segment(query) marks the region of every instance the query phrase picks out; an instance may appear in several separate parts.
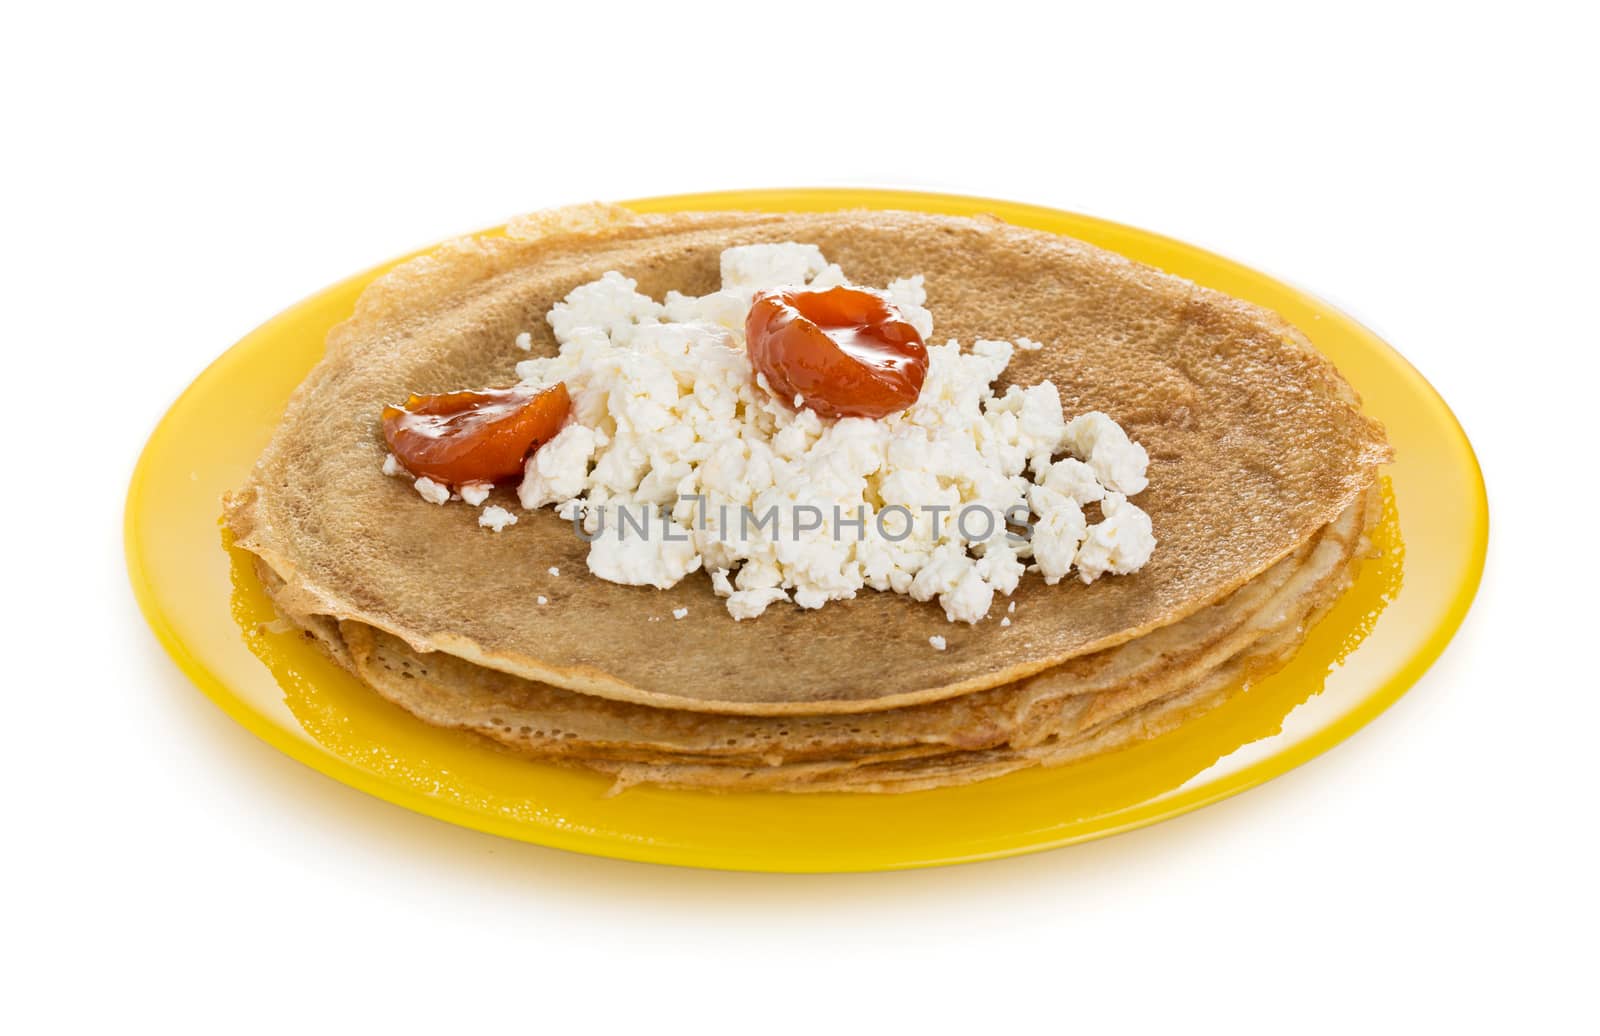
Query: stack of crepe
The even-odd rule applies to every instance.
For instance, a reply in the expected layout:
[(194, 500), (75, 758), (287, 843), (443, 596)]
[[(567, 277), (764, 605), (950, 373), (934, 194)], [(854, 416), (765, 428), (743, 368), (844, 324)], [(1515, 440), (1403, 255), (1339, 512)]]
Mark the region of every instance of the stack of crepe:
[[(535, 759), (589, 767), (616, 781), (709, 789), (893, 792), (972, 782), (1031, 766), (1055, 766), (1169, 731), (1283, 664), (1354, 577), (1378, 515), (1377, 468), (1390, 457), (1381, 427), (1361, 414), (1353, 390), (1298, 332), (1276, 315), (1073, 240), (992, 221), (889, 212), (643, 216), (598, 205), (533, 215), (500, 234), (452, 243), (374, 282), (297, 393), (248, 483), (225, 501), (236, 544), (251, 552), (278, 609), (374, 691), (428, 723), (474, 732)], [(1160, 546), (1137, 574), (1049, 586), (1032, 574), (980, 624), (950, 624), (937, 605), (870, 590), (812, 612), (779, 604), (755, 621), (732, 622), (702, 574), (666, 590), (610, 584), (587, 573), (585, 543), (549, 508), (491, 534), (462, 506), (435, 507), (380, 470), (386, 451), (376, 420), (382, 403), (421, 393), (514, 383), (515, 336), (531, 329), (535, 356), (556, 349), (543, 315), (573, 287), (618, 269), (653, 296), (716, 290), (719, 252), (733, 244), (813, 242), (862, 284), (924, 273), (939, 338), (1033, 338), (1044, 348), (1019, 352), (998, 386), (1054, 381), (1068, 416), (1101, 409), (1150, 451), (1149, 487), (1141, 496)]]

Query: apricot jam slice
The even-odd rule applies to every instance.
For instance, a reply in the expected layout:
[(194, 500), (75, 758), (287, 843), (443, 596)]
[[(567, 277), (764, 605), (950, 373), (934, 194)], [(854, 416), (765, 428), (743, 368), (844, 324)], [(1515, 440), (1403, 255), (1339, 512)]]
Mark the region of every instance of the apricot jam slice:
[(822, 416), (881, 418), (910, 406), (918, 397), (927, 373), (927, 352), (920, 334), (891, 302), (876, 292), (840, 286), (823, 290), (777, 289), (756, 293), (746, 320), (747, 347), (752, 364), (778, 395), (791, 402), (798, 395), (805, 405)]
[(404, 404), (385, 406), (381, 418), (384, 437), (395, 457), (410, 473), (455, 487), (475, 482), (489, 482), (520, 475), (527, 456), (558, 433), (570, 410), (571, 400), (564, 383), (544, 387), (520, 385), (509, 388), (410, 396)]

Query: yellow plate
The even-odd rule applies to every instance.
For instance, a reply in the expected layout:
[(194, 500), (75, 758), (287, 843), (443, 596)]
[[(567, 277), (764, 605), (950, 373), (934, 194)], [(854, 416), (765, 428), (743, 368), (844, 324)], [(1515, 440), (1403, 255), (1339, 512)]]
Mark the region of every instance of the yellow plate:
[(1326, 303), (1221, 257), (1159, 235), (1079, 215), (1013, 203), (955, 196), (872, 190), (772, 190), (665, 197), (627, 203), (638, 211), (900, 209), (953, 214), (991, 213), (1015, 224), (1071, 235), (1278, 311), (1305, 331), (1361, 392), (1368, 411), (1386, 423), (1399, 457), (1389, 473), (1388, 515), (1379, 539), (1386, 548), (1283, 671), (1168, 736), (1065, 768), (1024, 772), (977, 785), (894, 796), (714, 794), (639, 788), (608, 799), (600, 777), (515, 758), (469, 735), (431, 728), (378, 698), (295, 635), (262, 628), (274, 615), (245, 563), (224, 547), (218, 521), (220, 495), (240, 482), (272, 432), (289, 394), (320, 356), (326, 331), (348, 314), (362, 288), (391, 264), (357, 275), (289, 309), (247, 336), (201, 374), (164, 417), (147, 444), (129, 489), (124, 533), (132, 584), (148, 622), (181, 669), (230, 716), (293, 758), (375, 796), (456, 824), (543, 845), (620, 858), (719, 868), (786, 871), (891, 869), (977, 860), (1070, 844), (1172, 817), (1266, 781), (1340, 742), (1396, 700), (1439, 654), (1463, 619), (1479, 581), (1487, 540), (1487, 507), (1481, 475), (1469, 443), (1444, 402), (1412, 367), (1371, 333)]

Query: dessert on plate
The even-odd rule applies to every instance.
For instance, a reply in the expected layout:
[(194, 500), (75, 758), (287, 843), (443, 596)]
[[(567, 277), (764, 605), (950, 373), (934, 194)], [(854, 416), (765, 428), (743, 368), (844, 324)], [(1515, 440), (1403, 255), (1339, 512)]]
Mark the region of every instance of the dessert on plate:
[(429, 723), (476, 732), (527, 756), (604, 772), (615, 784), (790, 791), (913, 791), (1067, 762), (1172, 730), (1284, 663), (1369, 552), (1387, 441), (1338, 372), (1279, 316), (1074, 240), (985, 220), (877, 211), (800, 214), (708, 213), (647, 216), (599, 204), (544, 212), (400, 265), (370, 286), (295, 396), (248, 482), (225, 499), (225, 520), (282, 612), (374, 691)]

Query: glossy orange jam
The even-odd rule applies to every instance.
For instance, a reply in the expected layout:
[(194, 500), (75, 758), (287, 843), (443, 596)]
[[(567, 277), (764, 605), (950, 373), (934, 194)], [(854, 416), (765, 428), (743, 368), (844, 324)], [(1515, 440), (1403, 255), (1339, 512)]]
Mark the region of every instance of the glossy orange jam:
[(384, 437), (395, 457), (409, 472), (455, 487), (476, 482), (489, 482), (521, 475), (526, 457), (558, 433), (570, 410), (571, 400), (564, 383), (541, 388), (521, 385), (509, 388), (410, 396), (404, 404), (385, 406), (381, 418)]
[(765, 376), (773, 391), (789, 402), (800, 396), (803, 405), (826, 417), (883, 417), (907, 407), (917, 399), (927, 372), (927, 352), (920, 334), (891, 302), (876, 292), (840, 286), (823, 290), (779, 289), (756, 293), (746, 320), (747, 348), (754, 368)]

